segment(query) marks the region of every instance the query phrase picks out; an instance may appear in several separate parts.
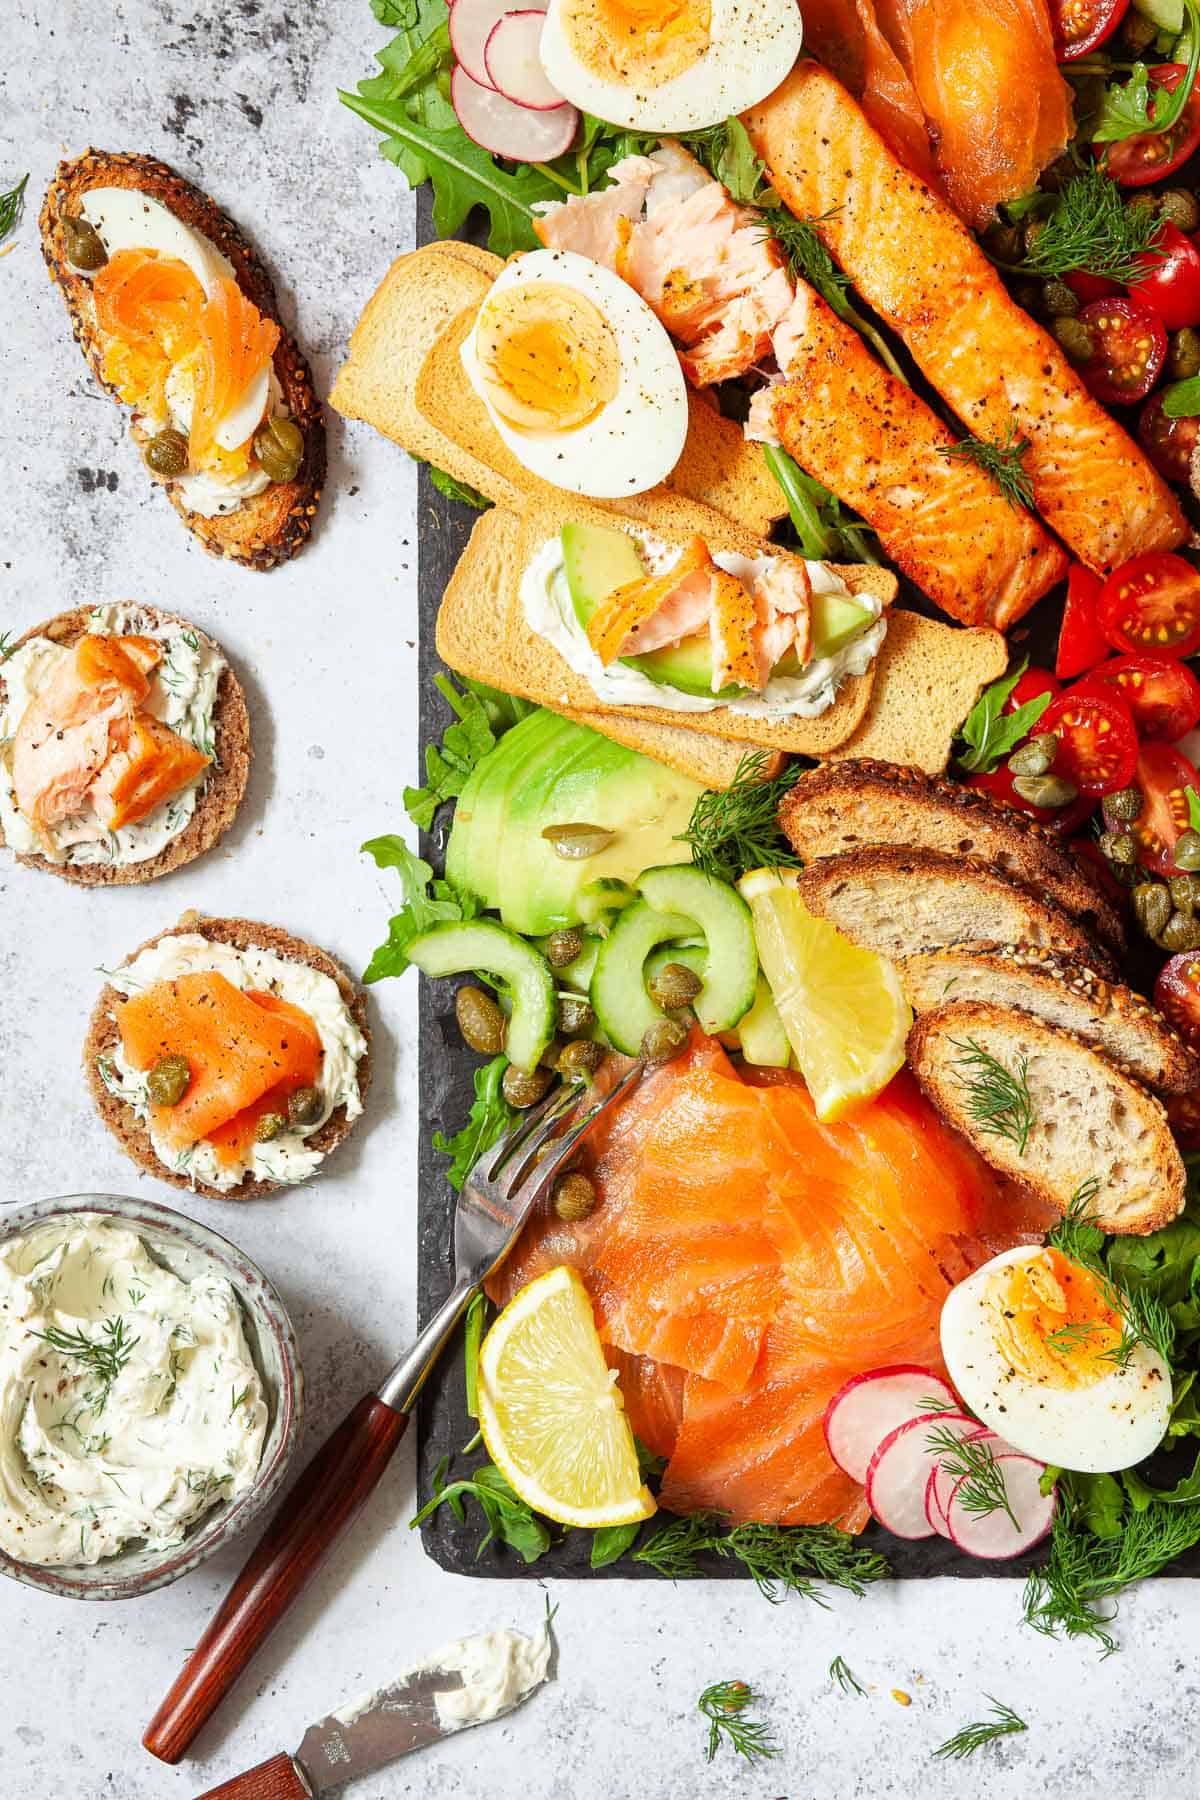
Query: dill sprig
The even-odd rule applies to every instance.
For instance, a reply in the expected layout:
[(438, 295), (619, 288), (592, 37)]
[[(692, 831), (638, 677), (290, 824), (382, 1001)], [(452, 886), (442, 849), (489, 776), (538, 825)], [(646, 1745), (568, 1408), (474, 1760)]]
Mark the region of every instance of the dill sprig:
[(29, 177), (27, 172), (11, 189), (0, 193), (0, 243), (10, 234), (18, 222), (23, 206), (23, 198)]
[(964, 1054), (956, 1059), (958, 1067), (969, 1071), (956, 1077), (967, 1091), (966, 1105), (969, 1116), (982, 1131), (1004, 1138), (1015, 1146), (1019, 1155), (1024, 1155), (1034, 1122), (1034, 1110), (1027, 1080), (1028, 1060), (1022, 1057), (1016, 1074), (1009, 1070), (975, 1040), (950, 1040)]
[(1163, 252), (1157, 243), (1162, 224), (1151, 207), (1125, 205), (1119, 185), (1098, 166), (1093, 165), (1072, 176), (1059, 191), (1053, 207), (1026, 252), (1020, 267), (1021, 272), (1046, 279), (1080, 271), (1107, 278), (1122, 284), (1135, 282), (1145, 274), (1147, 262), (1162, 258)]
[(850, 1669), (844, 1658), (839, 1655), (834, 1658), (829, 1667), (829, 1676), (831, 1681), (835, 1681), (843, 1693), (854, 1692), (861, 1696), (866, 1696), (866, 1690), (860, 1683)]
[(765, 1724), (746, 1717), (746, 1708), (758, 1699), (750, 1686), (741, 1680), (726, 1680), (712, 1685), (703, 1692), (697, 1704), (700, 1712), (710, 1722), (705, 1759), (712, 1763), (723, 1738), (727, 1738), (734, 1750), (749, 1762), (777, 1756), (780, 1752)]
[(1033, 482), (1024, 465), (1024, 457), (1030, 446), (1030, 440), (1018, 432), (1015, 420), (1011, 420), (1003, 441), (992, 441), (969, 435), (953, 445), (940, 448), (938, 453), (949, 460), (972, 461), (987, 475), (992, 478), (1011, 507), (1031, 509), (1034, 497)]
[(1003, 1510), (1017, 1532), (1019, 1525), (1009, 1501), (1002, 1471), (990, 1446), (983, 1440), (976, 1438), (961, 1438), (947, 1426), (936, 1426), (926, 1434), (926, 1443), (955, 1487), (955, 1498), (965, 1511), (976, 1516), (985, 1516)]
[(706, 1575), (702, 1559), (709, 1555), (737, 1560), (749, 1572), (763, 1596), (774, 1603), (790, 1592), (824, 1605), (820, 1583), (836, 1586), (861, 1597), (870, 1583), (888, 1577), (891, 1571), (883, 1557), (833, 1526), (782, 1527), (759, 1524), (744, 1524), (725, 1530), (719, 1514), (699, 1513), (673, 1520), (632, 1553), (632, 1559), (675, 1581)]
[(800, 219), (782, 207), (773, 207), (762, 213), (765, 231), (777, 243), (793, 280), (803, 280), (819, 294), (834, 313), (860, 333), (891, 374), (906, 385), (912, 385), (885, 337), (853, 304), (848, 297), (848, 277), (837, 267), (815, 227), (833, 215), (831, 211), (815, 219)]
[(1012, 1708), (997, 1701), (987, 1694), (992, 1710), (991, 1719), (968, 1724), (937, 1748), (933, 1754), (939, 1758), (960, 1759), (967, 1757), (986, 1744), (1008, 1735), (1024, 1732), (1029, 1728)]
[[(1101, 1190), (1099, 1178), (1091, 1177), (1076, 1190), (1061, 1221), (1047, 1234), (1046, 1245), (1059, 1251), (1067, 1260), (1087, 1269), (1097, 1279), (1103, 1300), (1121, 1319), (1122, 1330), (1119, 1342), (1103, 1355), (1122, 1369), (1127, 1368), (1134, 1350), (1140, 1345), (1152, 1348), (1170, 1365), (1175, 1343), (1176, 1327), (1168, 1309), (1159, 1297), (1147, 1290), (1126, 1288), (1114, 1275), (1102, 1257), (1106, 1234), (1096, 1223), (1091, 1209)], [(1065, 1334), (1084, 1329), (1065, 1325), (1047, 1338), (1058, 1349), (1074, 1349), (1082, 1339), (1068, 1342)]]
[(739, 761), (729, 789), (704, 793), (698, 798), (687, 827), (679, 838), (691, 846), (693, 863), (711, 878), (733, 883), (746, 871), (760, 867), (798, 866), (798, 859), (780, 832), (777, 815), (780, 802), (798, 778), (801, 769), (796, 764), (772, 779), (764, 779), (769, 753), (760, 749), (745, 754)]
[(1053, 1519), (1050, 1553), (1046, 1564), (1030, 1573), (1023, 1594), (1024, 1621), (1044, 1635), (1092, 1639), (1107, 1657), (1118, 1648), (1110, 1629), (1116, 1609), (1101, 1610), (1126, 1587), (1158, 1574), (1166, 1565), (1200, 1541), (1200, 1504), (1181, 1505), (1153, 1502), (1123, 1520), (1119, 1534), (1101, 1538), (1072, 1519), (1069, 1507), (1059, 1506)]
[(124, 1320), (122, 1316), (111, 1316), (102, 1323), (100, 1338), (88, 1338), (81, 1329), (70, 1333), (53, 1325), (45, 1331), (30, 1334), (47, 1344), (61, 1355), (79, 1362), (99, 1378), (100, 1387), (88, 1397), (92, 1412), (98, 1416), (103, 1410), (112, 1387), (127, 1363), (140, 1338), (128, 1338)]
[(1097, 1321), (1085, 1319), (1067, 1323), (1048, 1333), (1044, 1340), (1047, 1347), (1064, 1354), (1069, 1354), (1084, 1347), (1094, 1339), (1103, 1329)]

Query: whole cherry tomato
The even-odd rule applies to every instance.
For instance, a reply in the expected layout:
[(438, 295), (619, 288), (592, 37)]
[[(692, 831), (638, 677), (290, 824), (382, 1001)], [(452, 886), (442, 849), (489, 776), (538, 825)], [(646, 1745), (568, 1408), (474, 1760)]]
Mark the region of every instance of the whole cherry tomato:
[(1003, 714), (1010, 714), (1016, 711), (1023, 705), (1043, 694), (1047, 694), (1054, 698), (1061, 690), (1062, 683), (1049, 671), (1038, 667), (1031, 667), (1021, 674), (1001, 710)]
[(1200, 253), (1193, 241), (1171, 222), (1162, 221), (1153, 248), (1154, 254), (1145, 259), (1143, 273), (1136, 283), (1130, 285), (1129, 293), (1156, 314), (1168, 332), (1200, 324)]

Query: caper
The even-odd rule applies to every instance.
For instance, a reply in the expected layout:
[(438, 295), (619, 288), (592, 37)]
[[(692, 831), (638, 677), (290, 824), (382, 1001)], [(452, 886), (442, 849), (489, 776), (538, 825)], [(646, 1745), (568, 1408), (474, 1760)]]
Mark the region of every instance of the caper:
[(677, 1055), (685, 1045), (688, 1035), (687, 1027), (675, 1020), (664, 1018), (649, 1026), (641, 1040), (640, 1055), (649, 1066), (667, 1062)]
[(1170, 917), (1156, 940), (1162, 948), (1172, 953), (1190, 951), (1200, 948), (1200, 921), (1188, 914), (1176, 910)]
[(1047, 774), (1038, 776), (1018, 776), (1014, 778), (1013, 787), (1020, 797), (1035, 805), (1046, 808), (1060, 808), (1073, 802), (1078, 796), (1078, 789), (1062, 777)]
[(647, 982), (647, 990), (654, 1003), (664, 1010), (669, 1011), (689, 1005), (701, 991), (703, 984), (701, 977), (685, 964), (673, 962), (667, 964)]
[(511, 1063), (505, 1070), (501, 1085), (504, 1098), (514, 1107), (525, 1108), (536, 1104), (546, 1093), (554, 1077), (551, 1070), (540, 1065), (530, 1072), (524, 1072)]
[(179, 1054), (167, 1054), (157, 1060), (150, 1070), (147, 1079), (147, 1090), (151, 1101), (160, 1106), (174, 1106), (184, 1097), (191, 1080), (190, 1066), (186, 1057)]
[(557, 1070), (558, 1061), (563, 1047), (556, 1037), (552, 1037), (539, 1057), (539, 1066), (553, 1071)]
[(187, 470), (189, 461), (189, 440), (178, 430), (167, 428), (155, 435), (144, 448), (144, 459), (148, 466), (155, 474), (168, 478), (178, 477)]
[(1179, 869), (1189, 872), (1200, 869), (1200, 832), (1193, 829), (1186, 829), (1177, 839), (1171, 852), (1172, 860)]
[(1176, 910), (1191, 917), (1200, 903), (1200, 877), (1188, 874), (1168, 878), (1167, 887)]
[(603, 1047), (594, 1041), (586, 1038), (574, 1040), (563, 1047), (557, 1059), (557, 1070), (564, 1078), (572, 1080), (589, 1080), (599, 1066), (605, 1054)]
[(323, 1110), (322, 1096), (319, 1089), (309, 1086), (304, 1086), (294, 1090), (288, 1097), (287, 1112), (289, 1125), (296, 1129), (303, 1129), (315, 1125), (320, 1118)]
[(1171, 334), (1168, 344), (1167, 371), (1170, 377), (1177, 380), (1186, 379), (1200, 373), (1200, 332), (1190, 327), (1185, 327)]
[(461, 1035), (470, 1048), (482, 1054), (494, 1056), (504, 1048), (507, 1022), (504, 1013), (494, 999), (478, 987), (467, 985), (459, 989), (455, 997), (455, 1015)]
[(65, 215), (62, 219), (63, 236), (69, 262), (76, 268), (88, 272), (93, 272), (104, 266), (108, 260), (107, 251), (95, 227), (83, 217)]
[(273, 482), (284, 483), (294, 480), (302, 463), (304, 454), (304, 434), (292, 420), (282, 417), (268, 417), (260, 427), (254, 437), (254, 451), (260, 466)]
[(1035, 216), (1026, 220), (1022, 229), (1023, 248), (1027, 257), (1032, 250), (1037, 240), (1045, 229), (1046, 221)]
[(546, 958), (554, 968), (564, 968), (576, 960), (583, 951), (583, 934), (575, 928), (563, 928), (552, 932), (546, 941)]
[(1039, 776), (1049, 774), (1060, 744), (1054, 733), (1039, 733), (1018, 748), (1008, 760), (1007, 768), (1016, 776)]
[(574, 1223), (586, 1219), (594, 1211), (598, 1201), (598, 1196), (592, 1181), (584, 1174), (577, 1172), (563, 1176), (554, 1189), (553, 1208), (558, 1218), (567, 1223)]
[(1072, 362), (1081, 364), (1089, 361), (1093, 355), (1095, 347), (1092, 333), (1082, 321), (1076, 318), (1063, 317), (1053, 320), (1052, 332), (1067, 356)]
[(599, 854), (612, 843), (615, 833), (607, 828), (581, 823), (571, 823), (544, 828), (541, 835), (551, 846), (556, 855), (565, 860), (583, 860)]
[(1067, 317), (1074, 317), (1080, 309), (1079, 298), (1065, 282), (1054, 278), (1045, 284), (1042, 296), (1042, 307), (1050, 318)]
[(1185, 234), (1190, 234), (1200, 228), (1200, 202), (1192, 191), (1181, 187), (1173, 187), (1162, 191), (1157, 198), (1157, 207), (1160, 218), (1174, 225)]
[(982, 235), (983, 244), (989, 256), (996, 261), (1009, 264), (1019, 261), (1022, 251), (1022, 236), (1019, 228), (1007, 225), (996, 218), (987, 226)]
[(560, 997), (558, 1005), (558, 1028), (567, 1037), (579, 1037), (591, 1032), (596, 1022), (595, 1012), (587, 999), (580, 995), (567, 994)]
[(1128, 866), (1137, 860), (1137, 845), (1132, 833), (1125, 831), (1109, 831), (1101, 834), (1099, 845), (1102, 854), (1109, 860), (1120, 865)]
[(1104, 796), (1104, 812), (1106, 820), (1113, 820), (1121, 822), (1131, 822), (1137, 818), (1142, 810), (1143, 796), (1141, 789), (1135, 784)]
[(287, 1114), (276, 1111), (268, 1111), (260, 1115), (255, 1126), (255, 1140), (260, 1143), (271, 1142), (288, 1128)]
[(1165, 883), (1147, 880), (1139, 883), (1132, 890), (1132, 903), (1135, 915), (1142, 930), (1149, 939), (1156, 940), (1172, 914), (1172, 902)]

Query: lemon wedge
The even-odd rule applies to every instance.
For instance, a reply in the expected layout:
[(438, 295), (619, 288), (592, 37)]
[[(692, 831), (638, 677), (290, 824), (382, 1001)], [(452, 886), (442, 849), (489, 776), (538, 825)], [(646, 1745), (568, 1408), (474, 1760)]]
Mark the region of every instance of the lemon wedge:
[(912, 1015), (894, 966), (874, 953), (853, 944), (826, 921), (809, 913), (800, 897), (795, 869), (758, 869), (743, 876), (737, 886), (751, 909), (760, 961), (797, 1062), (821, 1120), (833, 1120), (880, 1091), (903, 1064)]
[(608, 1368), (594, 1323), (591, 1301), (576, 1271), (562, 1265), (533, 1280), (516, 1295), (489, 1330), (480, 1351), (478, 1393), (480, 1428), (491, 1459), (523, 1501), (535, 1511), (560, 1524), (586, 1528), (632, 1523), (654, 1514), (657, 1504), (641, 1478), (636, 1448), (614, 1372)]

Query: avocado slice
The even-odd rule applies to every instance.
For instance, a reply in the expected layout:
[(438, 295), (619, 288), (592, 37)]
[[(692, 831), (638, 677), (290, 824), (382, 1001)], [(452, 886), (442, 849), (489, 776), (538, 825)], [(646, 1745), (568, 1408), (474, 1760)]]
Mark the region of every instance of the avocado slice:
[(481, 758), (469, 776), (455, 806), (454, 818), (446, 853), (445, 876), (455, 887), (475, 894), (486, 900), (493, 890), (510, 786), (539, 765), (557, 742), (555, 715), (539, 710), (528, 715), (504, 735), (490, 752)]
[(812, 659), (832, 657), (863, 631), (872, 621), (872, 611), (864, 606), (851, 595), (829, 592), (813, 593), (811, 605), (812, 617)]

